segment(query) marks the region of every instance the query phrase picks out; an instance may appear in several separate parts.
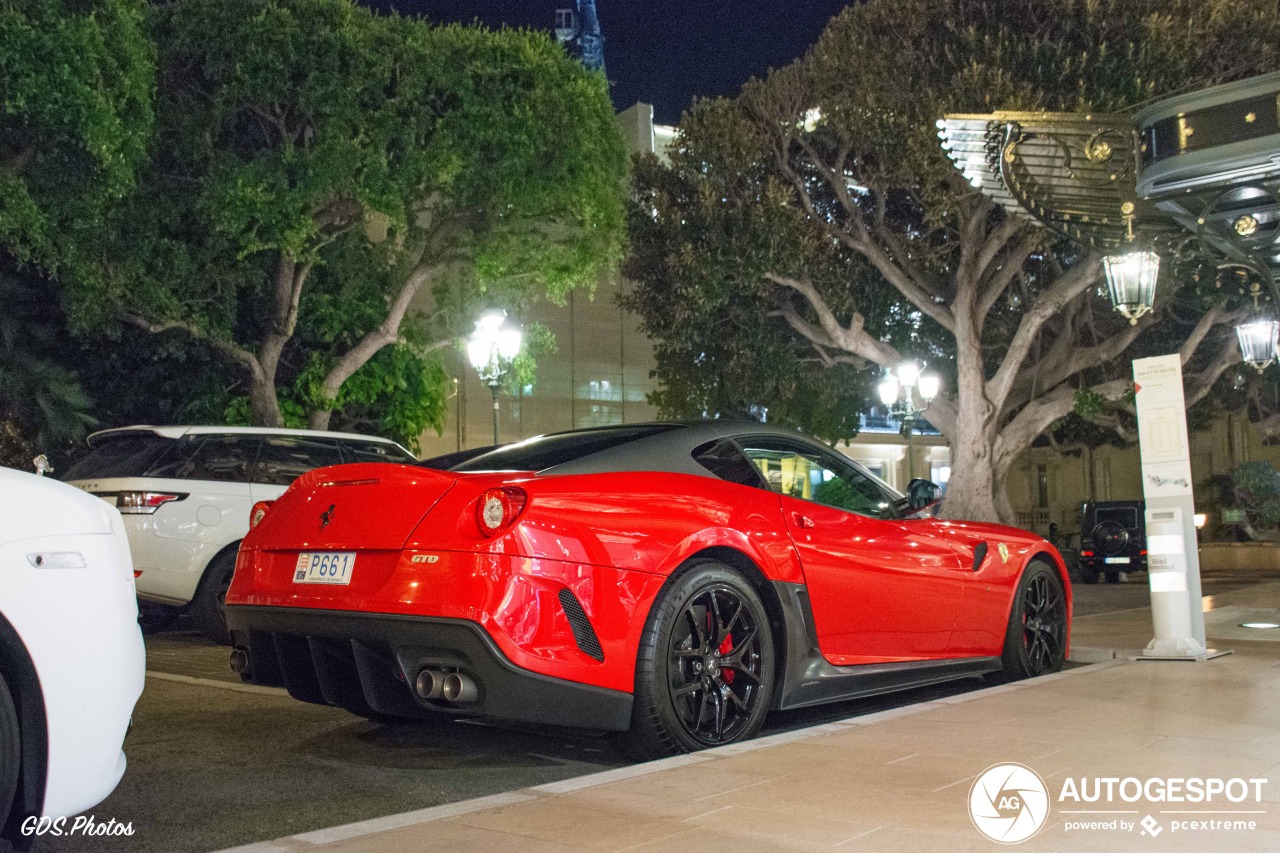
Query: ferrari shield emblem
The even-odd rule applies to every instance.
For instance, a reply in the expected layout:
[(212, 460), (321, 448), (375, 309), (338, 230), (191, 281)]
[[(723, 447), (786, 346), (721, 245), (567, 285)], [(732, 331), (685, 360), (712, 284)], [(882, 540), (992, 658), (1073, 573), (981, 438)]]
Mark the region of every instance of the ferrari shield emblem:
[(1009, 551), (1008, 546), (1004, 543), (999, 543), (997, 547), (998, 552), (1003, 562), (1007, 563), (1009, 556)]

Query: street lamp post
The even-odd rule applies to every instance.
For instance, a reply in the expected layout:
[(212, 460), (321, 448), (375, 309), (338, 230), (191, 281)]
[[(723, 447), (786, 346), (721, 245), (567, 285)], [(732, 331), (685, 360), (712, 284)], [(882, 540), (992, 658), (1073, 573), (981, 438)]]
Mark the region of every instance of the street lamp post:
[(480, 378), (491, 390), (493, 405), (493, 444), (499, 444), (499, 397), (502, 381), (507, 375), (511, 360), (519, 353), (523, 335), (518, 327), (506, 322), (505, 311), (491, 310), (484, 313), (476, 320), (474, 332), (468, 337), (467, 352), (469, 361), (477, 371)]
[[(914, 360), (907, 360), (900, 363), (895, 369), (886, 373), (878, 388), (880, 398), (891, 414), (899, 418), (907, 431), (908, 479), (915, 480), (913, 438), (915, 426), (940, 390), (940, 378), (932, 372), (922, 372), (920, 367)], [(916, 407), (916, 394), (924, 404)]]

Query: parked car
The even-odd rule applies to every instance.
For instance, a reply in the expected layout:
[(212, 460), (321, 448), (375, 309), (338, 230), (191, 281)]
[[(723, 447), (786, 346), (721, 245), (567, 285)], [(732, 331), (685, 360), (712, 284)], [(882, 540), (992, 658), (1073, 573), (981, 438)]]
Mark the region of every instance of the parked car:
[(255, 502), (277, 498), (297, 476), (316, 467), (353, 462), (415, 462), (415, 457), (400, 445), (379, 437), (333, 432), (256, 428), (187, 426), (137, 426), (97, 432), (88, 438), (90, 453), (67, 471), (64, 480), (115, 505), (124, 516), (133, 554), (138, 596), (143, 602), (173, 616), (186, 607), (201, 630), (216, 642), (229, 643), (222, 606), (235, 564), (236, 551), (249, 526), (249, 513)]
[(1139, 501), (1088, 501), (1081, 508), (1079, 565), (1080, 579), (1087, 584), (1097, 583), (1102, 573), (1111, 584), (1120, 581), (1121, 575), (1147, 569), (1147, 549), (1145, 531), (1145, 502)]
[(274, 504), (255, 507), (255, 526), (245, 538), (225, 609), (234, 640), (231, 665), (250, 683), (285, 687), (299, 700), (341, 707), (366, 718), (431, 720), (466, 715), (624, 732), (635, 754), (655, 757), (754, 737), (768, 710), (796, 708), (984, 674), (1018, 679), (1059, 670), (1067, 653), (1071, 599), (1066, 571), (1055, 549), (1039, 537), (1010, 527), (923, 518), (938, 488), (919, 480), (905, 498), (859, 465), (814, 440), (755, 424), (715, 421), (611, 426), (550, 435), (494, 449), (444, 471), (423, 466), (352, 464), (303, 474)]
[(35, 818), (72, 816), (98, 804), (116, 787), (127, 765), (122, 746), (144, 680), (145, 654), (138, 623), (129, 545), (119, 511), (60, 482), (7, 468), (0, 468), (0, 659), (0, 849), (8, 843), (25, 850), (34, 839), (21, 830)]

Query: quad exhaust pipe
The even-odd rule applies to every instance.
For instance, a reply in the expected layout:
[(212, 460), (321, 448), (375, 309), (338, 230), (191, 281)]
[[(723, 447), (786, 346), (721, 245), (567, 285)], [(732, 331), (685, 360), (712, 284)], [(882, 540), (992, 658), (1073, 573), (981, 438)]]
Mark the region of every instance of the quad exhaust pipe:
[(421, 700), (441, 700), (453, 704), (463, 705), (473, 703), (478, 698), (478, 689), (474, 680), (468, 675), (458, 672), (445, 672), (437, 669), (425, 668), (419, 671), (414, 681), (414, 691)]
[(441, 698), (443, 691), (443, 686), (446, 674), (440, 670), (424, 669), (417, 674), (414, 684), (414, 690), (419, 697), (424, 700), (433, 700)]
[(475, 681), (463, 673), (454, 672), (446, 676), (443, 686), (443, 695), (446, 701), (455, 704), (471, 704), (477, 697), (478, 693)]

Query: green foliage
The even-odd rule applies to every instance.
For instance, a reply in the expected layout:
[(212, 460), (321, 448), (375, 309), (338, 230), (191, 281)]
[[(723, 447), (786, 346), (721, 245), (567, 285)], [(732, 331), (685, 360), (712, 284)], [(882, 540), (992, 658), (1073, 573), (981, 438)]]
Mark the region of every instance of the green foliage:
[(507, 382), (507, 393), (518, 397), (526, 386), (535, 386), (537, 381), (537, 367), (539, 360), (558, 352), (558, 342), (553, 332), (541, 323), (530, 322), (523, 325), (523, 338), (520, 352), (512, 361), (508, 369)]
[[(737, 99), (698, 102), (684, 117), (669, 169), (652, 163), (638, 166), (629, 222), (633, 241), (627, 271), (639, 284), (628, 302), (657, 344), (658, 405), (673, 415), (764, 406), (788, 423), (800, 424), (797, 402), (810, 400), (828, 424), (827, 436), (841, 436), (874, 381), (828, 339), (825, 360), (805, 337), (777, 319), (776, 310), (787, 305), (812, 325), (820, 318), (789, 289), (765, 282), (766, 271), (810, 282), (842, 328), (860, 319), (871, 339), (932, 363), (953, 399), (982, 400), (1032, 305), (1087, 253), (1082, 248), (1044, 234), (1017, 259), (1018, 273), (980, 317), (971, 303), (956, 303), (961, 281), (984, 250), (999, 252), (1001, 243), (989, 243), (1004, 217), (986, 212), (939, 145), (936, 121), (947, 113), (998, 110), (1127, 110), (1157, 96), (1280, 68), (1280, 17), (1274, 4), (1220, 0), (864, 0), (838, 14), (805, 58), (748, 84)], [(1060, 336), (1066, 353), (1090, 350), (1126, 328), (1104, 299), (1078, 298), (1043, 328), (1007, 396), (988, 402), (990, 424), (956, 442), (988, 441), (1046, 398), (1045, 424), (1057, 419), (1072, 390), (1124, 378), (1130, 357), (1175, 351), (1218, 293), (1168, 274), (1160, 283), (1160, 317), (1121, 358), (1100, 359), (1067, 375), (1040, 366), (1068, 361), (1050, 350)], [(962, 342), (924, 315), (937, 305), (978, 337)], [(1085, 392), (1076, 410), (1094, 420), (1118, 401)], [(911, 284), (908, 297), (888, 281), (890, 267)], [(1206, 366), (1216, 353), (1198, 353), (1187, 372)], [(1034, 439), (1022, 424), (1014, 443)], [(961, 346), (973, 370), (960, 371)]]
[[(430, 351), (465, 333), (480, 304), (517, 307), (534, 298), (562, 300), (572, 287), (587, 288), (622, 255), (625, 154), (602, 77), (587, 72), (543, 33), (428, 24), (420, 19), (375, 14), (347, 0), (181, 0), (151, 9), (150, 28), (159, 50), (158, 132), (146, 177), (87, 252), (103, 262), (76, 280), (69, 302), (78, 328), (116, 327), (122, 319), (209, 347), (253, 388), (273, 388), (285, 423), (315, 412), (384, 426), (408, 442), (412, 429), (439, 425), (445, 377)], [(392, 309), (400, 292), (416, 291), (402, 320)], [(232, 400), (228, 418), (265, 417)], [(300, 295), (296, 325), (288, 313), (291, 289)]]
[(153, 50), (143, 28), (144, 0), (104, 0), (70, 3), (59, 0), (8, 0), (0, 5), (0, 244), (21, 264), (32, 264), (52, 272), (73, 259), (77, 236), (95, 226), (104, 209), (128, 190), (145, 155), (152, 122)]
[(12, 459), (33, 447), (40, 452), (52, 453), (80, 439), (96, 421), (90, 414), (92, 402), (75, 375), (62, 365), (66, 355), (65, 336), (57, 306), (43, 282), (5, 270), (0, 273), (0, 340), (0, 423), (4, 424), (6, 433), (21, 450), (14, 450), (4, 464), (27, 469), (30, 457)]
[(1239, 465), (1231, 474), (1231, 507), (1244, 511), (1250, 527), (1256, 533), (1265, 535), (1280, 532), (1280, 472), (1264, 461)]
[(636, 285), (622, 301), (641, 317), (641, 328), (654, 342), (660, 388), (649, 396), (665, 417), (698, 417), (717, 414), (758, 417), (767, 408), (769, 422), (792, 425), (833, 441), (855, 435), (870, 377), (845, 363), (828, 370), (813, 347), (796, 336), (776, 313), (783, 294), (762, 276), (767, 272), (810, 277), (845, 310), (860, 297), (873, 302), (883, 298), (864, 266), (810, 228), (782, 182), (771, 171), (743, 114), (730, 101), (707, 101), (685, 116), (680, 139), (666, 167), (650, 157), (637, 159), (633, 168), (633, 193), (629, 211), (631, 250), (625, 273)]

